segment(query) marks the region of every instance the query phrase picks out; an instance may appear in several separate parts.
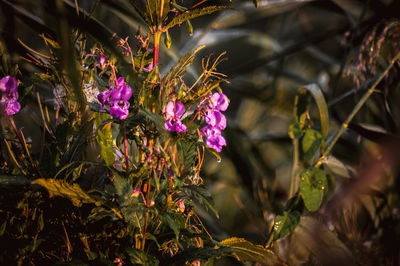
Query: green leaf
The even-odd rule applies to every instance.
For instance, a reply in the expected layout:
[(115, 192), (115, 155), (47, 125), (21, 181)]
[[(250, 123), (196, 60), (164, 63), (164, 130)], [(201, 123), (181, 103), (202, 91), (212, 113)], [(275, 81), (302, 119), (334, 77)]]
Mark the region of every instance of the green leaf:
[(202, 8), (187, 11), (173, 18), (164, 28), (164, 30), (167, 29), (174, 27), (175, 25), (179, 25), (188, 20), (191, 19), (201, 16), (211, 14), (217, 11), (225, 10), (230, 9), (229, 7), (225, 6), (210, 6)]
[(101, 156), (104, 160), (107, 166), (111, 166), (115, 161), (115, 155), (113, 145), (113, 138), (111, 128), (112, 123), (108, 123), (103, 126), (103, 127), (98, 129), (97, 132), (96, 139), (98, 142), (101, 148)]
[(33, 181), (30, 183), (40, 185), (46, 188), (50, 196), (51, 197), (55, 196), (59, 196), (64, 197), (70, 199), (75, 206), (80, 207), (84, 203), (92, 203), (97, 206), (101, 206), (101, 203), (92, 198), (82, 190), (78, 184), (70, 184), (62, 180), (46, 179), (41, 178)]
[(322, 202), (326, 188), (327, 190), (328, 182), (325, 172), (323, 170), (316, 168), (312, 168), (314, 169), (309, 169), (302, 172), (300, 176), (301, 180), (300, 181), (300, 192), (303, 199), (305, 205), (307, 209), (311, 212), (317, 211)]
[(310, 161), (314, 156), (320, 147), (322, 142), (323, 142), (323, 139), (320, 133), (316, 130), (312, 129), (305, 130), (305, 134), (302, 140), (302, 147), (304, 154), (304, 158), (306, 161)]
[(168, 214), (162, 214), (164, 215), (160, 215), (160, 220), (164, 223), (165, 223), (172, 229), (175, 234), (177, 239), (179, 238), (180, 231), (179, 224)]
[(146, 265), (153, 266), (159, 265), (159, 261), (155, 258), (150, 256), (142, 251), (142, 250), (131, 248), (126, 248), (126, 251), (129, 256), (130, 262), (134, 265)]
[(220, 242), (224, 245), (235, 249), (235, 251), (232, 255), (238, 260), (243, 262), (246, 261), (250, 261), (262, 263), (266, 265), (276, 265), (279, 260), (277, 255), (269, 249), (266, 248), (260, 245), (256, 245), (242, 238), (233, 237), (233, 238), (226, 239)]
[(274, 226), (274, 240), (276, 240), (285, 236), (293, 232), (299, 223), (300, 221), (300, 213), (296, 211), (292, 212), (284, 212), (283, 216), (279, 215), (275, 217)]

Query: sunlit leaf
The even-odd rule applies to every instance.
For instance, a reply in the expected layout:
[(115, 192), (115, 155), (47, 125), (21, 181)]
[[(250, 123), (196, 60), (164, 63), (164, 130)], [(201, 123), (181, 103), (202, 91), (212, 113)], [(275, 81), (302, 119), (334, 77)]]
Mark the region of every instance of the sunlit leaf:
[(306, 207), (310, 212), (316, 211), (320, 207), (326, 190), (328, 185), (327, 177), (326, 176), (325, 171), (317, 168), (312, 168), (314, 169), (309, 169), (302, 172), (300, 176), (300, 192)]
[(283, 215), (278, 215), (275, 217), (274, 226), (274, 240), (276, 240), (285, 236), (293, 232), (297, 226), (300, 220), (300, 213), (296, 211), (292, 212), (286, 212), (285, 211)]
[(45, 179), (41, 178), (42, 179), (37, 179), (31, 182), (33, 184), (37, 184), (42, 186), (46, 188), (50, 196), (51, 197), (55, 196), (59, 196), (64, 197), (70, 199), (73, 204), (78, 207), (82, 206), (82, 204), (87, 203), (92, 203), (99, 207), (102, 204), (91, 197), (82, 190), (78, 184), (70, 184), (62, 180), (49, 179)]
[(242, 262), (246, 261), (250, 261), (262, 263), (266, 265), (276, 265), (279, 260), (277, 255), (272, 251), (260, 245), (256, 245), (245, 239), (241, 238), (234, 237), (227, 239), (221, 241), (222, 244), (228, 247), (234, 248), (235, 252), (232, 255), (237, 259)]
[(112, 123), (108, 123), (103, 126), (97, 130), (97, 132), (96, 139), (99, 144), (101, 148), (101, 156), (104, 160), (107, 166), (111, 166), (115, 161), (115, 154), (113, 146), (113, 138), (111, 128)]
[(203, 8), (195, 9), (187, 11), (173, 18), (165, 27), (165, 29), (168, 29), (175, 26), (175, 25), (179, 25), (190, 19), (192, 19), (201, 16), (211, 14), (217, 11), (226, 10), (230, 8), (226, 6), (209, 6)]
[(311, 129), (307, 129), (302, 140), (302, 147), (304, 155), (304, 160), (309, 161), (314, 157), (316, 153), (319, 149), (323, 141), (322, 136), (317, 130)]

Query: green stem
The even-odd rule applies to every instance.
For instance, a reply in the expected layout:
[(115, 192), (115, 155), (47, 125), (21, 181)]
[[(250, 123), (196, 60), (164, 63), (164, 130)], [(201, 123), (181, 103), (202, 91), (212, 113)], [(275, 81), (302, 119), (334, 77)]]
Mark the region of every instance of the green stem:
[(126, 172), (128, 176), (129, 173), (129, 163), (128, 150), (127, 139), (126, 130), (126, 126), (124, 122), (123, 121), (122, 126), (124, 141), (124, 150), (125, 156)]
[(289, 199), (293, 197), (293, 196), (296, 192), (298, 188), (300, 180), (299, 181), (299, 176), (297, 173), (298, 166), (299, 160), (299, 139), (295, 138), (294, 140), (293, 138), (293, 146), (294, 150), (293, 159), (292, 169), (291, 176), (291, 180), (289, 194)]
[(331, 151), (334, 146), (343, 133), (344, 131), (348, 126), (351, 121), (357, 113), (365, 103), (375, 90), (378, 85), (387, 74), (391, 68), (392, 68), (396, 61), (400, 59), (400, 51), (391, 61), (389, 65), (387, 67), (381, 74), (371, 87), (363, 96), (354, 108), (350, 114), (347, 118), (342, 124), (340, 129), (337, 132), (327, 147), (322, 157), (326, 157)]

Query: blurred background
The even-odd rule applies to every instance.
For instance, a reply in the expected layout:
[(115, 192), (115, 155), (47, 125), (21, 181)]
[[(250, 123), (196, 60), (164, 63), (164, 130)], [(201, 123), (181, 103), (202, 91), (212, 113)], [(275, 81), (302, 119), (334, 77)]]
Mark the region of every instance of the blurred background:
[[(252, 1), (226, 1), (208, 0), (198, 6), (229, 5), (233, 9), (192, 20), (193, 32), (191, 36), (185, 24), (171, 30), (172, 48), (161, 47), (160, 68), (163, 74), (183, 55), (201, 45), (207, 45), (198, 55), (187, 76), (189, 82), (202, 71), (202, 60), (215, 59), (222, 53), (227, 52), (217, 69), (228, 76), (229, 83), (225, 83), (222, 88), (230, 100), (230, 108), (225, 112), (229, 126), (224, 132), (228, 144), (221, 154), (221, 162), (208, 153), (201, 176), (213, 195), (220, 218), (199, 208), (199, 212), (210, 232), (220, 240), (231, 236), (243, 237), (256, 243), (265, 245), (276, 215), (281, 214), (288, 199), (292, 161), (292, 142), (287, 132), (293, 115), (294, 98), (299, 88), (315, 82), (321, 89), (329, 106), (330, 122), (328, 140), (330, 139), (381, 71), (400, 50), (400, 0), (323, 0), (319, 1), (281, 0), (260, 0), (258, 9)], [(400, 115), (399, 67), (397, 63), (349, 126), (333, 150), (334, 159), (325, 166), (336, 180), (336, 190), (332, 198), (313, 217), (331, 233), (325, 232), (326, 240), (321, 240), (327, 250), (338, 247), (351, 253), (361, 265), (394, 265), (399, 262), (400, 224), (399, 137)], [(20, 60), (26, 50), (17, 39), (40, 51), (44, 49), (39, 33), (51, 30), (52, 15), (42, 8), (42, 1), (12, 1), (0, 0), (2, 14), (0, 18), (1, 36), (14, 60), (19, 63), (22, 73), (31, 73), (37, 70), (30, 64)], [(96, 24), (110, 32), (134, 42), (139, 28), (143, 34), (147, 30), (134, 11), (124, 0), (113, 1), (79, 0), (79, 7), (87, 11), (95, 22), (85, 29), (96, 38), (102, 34)], [(303, 246), (307, 238), (300, 229), (291, 238), (280, 241), (280, 252), (293, 264), (312, 263), (313, 256), (321, 256), (312, 244)], [(319, 127), (318, 112), (315, 107), (309, 112), (315, 128)], [(177, 1), (177, 3), (190, 8), (202, 1)], [(26, 113), (21, 112), (17, 118), (24, 121)], [(74, 8), (74, 2), (64, 1)], [(227, 264), (236, 263), (232, 258)], [(338, 242), (332, 239), (332, 231)]]

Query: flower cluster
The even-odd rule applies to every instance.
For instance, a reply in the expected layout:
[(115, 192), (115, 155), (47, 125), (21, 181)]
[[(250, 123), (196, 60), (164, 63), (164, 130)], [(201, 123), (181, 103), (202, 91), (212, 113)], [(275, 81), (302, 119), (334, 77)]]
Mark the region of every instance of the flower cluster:
[(4, 77), (0, 80), (0, 91), (2, 92), (2, 96), (0, 102), (0, 103), (4, 109), (5, 112), (8, 116), (16, 114), (20, 109), (21, 107), (19, 102), (17, 101), (19, 96), (17, 91), (18, 83), (17, 81), (14, 77), (8, 76)]
[(185, 108), (183, 104), (179, 102), (173, 102), (171, 101), (166, 105), (165, 110), (165, 119), (166, 117), (165, 127), (168, 131), (172, 131), (181, 132), (186, 131), (186, 127), (183, 123), (182, 125), (181, 119), (180, 117), (184, 114), (185, 110)]
[(218, 152), (220, 152), (223, 146), (226, 146), (226, 142), (225, 138), (221, 134), (221, 130), (225, 129), (226, 125), (226, 120), (225, 116), (220, 111), (225, 111), (229, 105), (229, 101), (225, 94), (221, 93), (213, 93), (209, 99), (209, 103), (207, 107), (208, 110), (205, 116), (205, 120), (208, 125), (201, 129), (201, 134), (207, 138), (206, 142), (207, 146), (214, 149)]
[(129, 107), (130, 105), (129, 100), (132, 95), (132, 90), (130, 86), (125, 84), (125, 81), (123, 77), (119, 77), (115, 83), (114, 89), (98, 94), (97, 97), (102, 106), (103, 111), (105, 105), (111, 106), (109, 111), (112, 116), (118, 118), (122, 120), (126, 119), (129, 113)]

